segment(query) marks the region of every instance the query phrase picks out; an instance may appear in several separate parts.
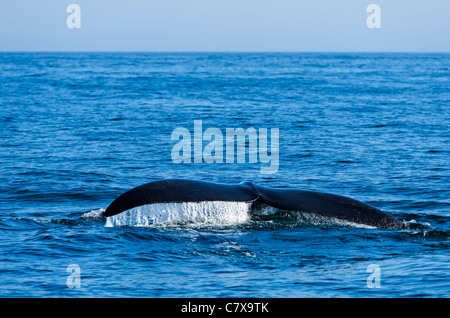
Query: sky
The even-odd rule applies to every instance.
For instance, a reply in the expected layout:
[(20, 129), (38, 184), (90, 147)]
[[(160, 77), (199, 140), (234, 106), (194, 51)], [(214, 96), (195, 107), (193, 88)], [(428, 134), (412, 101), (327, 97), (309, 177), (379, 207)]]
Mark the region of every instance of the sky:
[[(0, 5), (0, 51), (180, 51), (299, 52), (338, 51), (353, 52), (450, 52), (450, 0), (239, 0), (26, 0), (2, 1)], [(77, 4), (80, 8), (80, 28), (68, 28), (66, 19), (72, 14), (65, 11), (70, 4)], [(366, 21), (370, 14), (366, 8), (371, 4), (377, 4), (380, 9), (380, 28), (369, 28)]]

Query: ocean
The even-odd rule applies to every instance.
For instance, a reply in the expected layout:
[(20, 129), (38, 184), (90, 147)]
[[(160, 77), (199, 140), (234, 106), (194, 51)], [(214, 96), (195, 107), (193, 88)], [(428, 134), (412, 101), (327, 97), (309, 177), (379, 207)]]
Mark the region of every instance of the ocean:
[[(318, 298), (446, 298), (450, 296), (450, 266), (449, 247), (450, 225), (450, 54), (350, 53), (19, 53), (0, 53), (0, 297), (53, 298), (117, 297), (174, 298), (195, 297)], [(243, 204), (231, 203), (218, 214), (214, 205), (177, 210), (176, 216), (149, 223), (115, 224), (103, 215), (112, 201), (127, 190), (148, 182), (174, 178), (233, 184), (248, 181), (262, 186), (326, 192), (349, 197), (369, 204), (408, 224), (408, 229), (382, 229), (296, 213), (249, 215)], [(174, 160), (173, 149), (179, 140), (171, 136), (176, 129), (193, 134), (201, 120), (201, 134), (208, 129), (225, 133), (228, 128), (276, 129), (279, 133), (277, 149), (278, 161), (270, 173), (262, 173), (268, 160), (224, 160), (194, 162), (194, 143), (190, 160)], [(169, 204), (160, 213), (173, 211)], [(208, 139), (204, 139), (200, 151), (208, 145)]]

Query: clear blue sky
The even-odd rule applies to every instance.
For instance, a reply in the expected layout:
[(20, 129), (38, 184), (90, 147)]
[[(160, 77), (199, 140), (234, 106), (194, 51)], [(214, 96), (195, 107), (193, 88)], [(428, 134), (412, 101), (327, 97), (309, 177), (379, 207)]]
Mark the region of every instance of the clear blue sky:
[[(247, 0), (36, 0), (13, 0), (0, 2), (0, 51), (300, 51), (363, 51), (450, 52), (450, 0)], [(66, 25), (66, 7), (73, 2), (81, 7), (81, 29), (69, 29)], [(381, 29), (369, 29), (366, 25), (367, 14), (366, 9), (371, 2), (381, 6)]]

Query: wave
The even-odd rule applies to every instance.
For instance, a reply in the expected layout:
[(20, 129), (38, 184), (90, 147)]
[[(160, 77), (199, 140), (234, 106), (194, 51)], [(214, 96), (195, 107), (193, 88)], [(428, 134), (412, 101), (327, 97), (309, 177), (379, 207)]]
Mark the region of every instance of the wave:
[[(260, 203), (212, 201), (213, 202), (183, 203), (164, 203), (141, 206), (110, 217), (104, 217), (105, 208), (98, 208), (83, 212), (74, 212), (62, 218), (58, 217), (6, 217), (0, 218), (0, 230), (34, 229), (45, 228), (51, 226), (92, 226), (117, 227), (122, 226), (172, 228), (178, 229), (187, 228), (226, 228), (233, 227), (249, 229), (279, 229), (296, 227), (307, 228), (315, 227), (330, 228), (335, 227), (346, 228), (375, 229), (375, 227), (324, 216), (312, 213), (285, 211)], [(445, 240), (450, 237), (450, 231), (448, 227), (448, 217), (432, 214), (425, 215), (413, 214), (400, 214), (396, 217), (403, 216), (403, 221), (408, 224), (408, 228), (400, 231), (392, 231), (404, 239), (405, 237), (414, 238), (423, 237), (428, 239)]]

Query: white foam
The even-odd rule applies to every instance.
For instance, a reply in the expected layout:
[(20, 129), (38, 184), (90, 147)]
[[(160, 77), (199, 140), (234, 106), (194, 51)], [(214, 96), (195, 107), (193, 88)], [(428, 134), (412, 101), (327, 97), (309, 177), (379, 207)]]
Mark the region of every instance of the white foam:
[[(263, 204), (253, 204), (249, 202), (204, 201), (204, 202), (164, 203), (158, 203), (145, 205), (131, 209), (107, 218), (105, 227), (126, 226), (135, 226), (137, 227), (183, 225), (206, 226), (222, 226), (237, 225), (250, 221), (252, 215), (263, 216), (270, 216), (282, 211), (276, 208)], [(361, 228), (377, 228), (372, 226), (352, 222), (332, 217), (327, 217), (312, 213), (302, 212), (294, 212), (284, 211), (298, 222), (313, 225), (337, 226)], [(104, 212), (104, 209), (89, 211), (82, 216), (86, 217), (94, 217)]]
[(304, 223), (314, 225), (336, 226), (360, 228), (375, 229), (376, 227), (364, 224), (357, 223), (332, 217), (327, 217), (312, 213), (300, 212), (296, 214), (297, 220)]
[(105, 212), (105, 209), (101, 208), (93, 210), (92, 210), (83, 214), (81, 217), (84, 218), (98, 218), (102, 217), (104, 212)]
[(265, 216), (270, 216), (275, 214), (280, 211), (279, 209), (265, 204), (259, 203), (255, 203), (252, 207), (252, 212), (251, 210), (252, 215)]
[(219, 225), (219, 226), (240, 224), (250, 220), (251, 203), (243, 202), (211, 201), (207, 202), (161, 203), (151, 204), (138, 207), (129, 210), (107, 218), (105, 226), (109, 227), (120, 226), (149, 226), (165, 224), (184, 224), (188, 223), (202, 225)]

